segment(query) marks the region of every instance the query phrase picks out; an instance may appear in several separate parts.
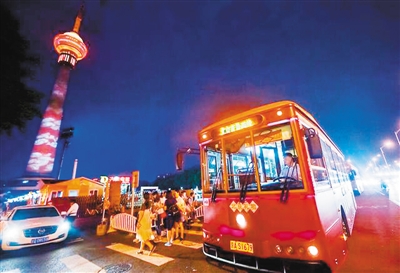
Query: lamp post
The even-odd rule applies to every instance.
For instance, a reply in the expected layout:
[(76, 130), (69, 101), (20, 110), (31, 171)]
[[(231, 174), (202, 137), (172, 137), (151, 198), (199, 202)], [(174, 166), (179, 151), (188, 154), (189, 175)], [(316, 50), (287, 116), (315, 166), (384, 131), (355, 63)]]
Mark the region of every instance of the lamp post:
[(383, 149), (385, 147), (390, 147), (394, 144), (390, 141), (385, 141), (387, 142), (384, 142), (383, 146), (380, 147), (381, 153), (385, 163), (386, 167), (390, 167), (389, 166), (386, 159)]
[(63, 164), (65, 151), (69, 144), (70, 143), (69, 140), (73, 135), (74, 128), (72, 127), (62, 130), (60, 135), (60, 139), (64, 139), (64, 142), (62, 154), (60, 161), (60, 164), (57, 177), (58, 181), (60, 179), (61, 169)]

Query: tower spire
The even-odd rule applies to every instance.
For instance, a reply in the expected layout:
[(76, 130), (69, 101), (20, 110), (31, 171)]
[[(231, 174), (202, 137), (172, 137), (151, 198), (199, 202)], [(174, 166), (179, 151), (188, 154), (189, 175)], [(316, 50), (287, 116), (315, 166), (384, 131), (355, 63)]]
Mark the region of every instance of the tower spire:
[(83, 21), (84, 9), (84, 5), (82, 4), (79, 10), (76, 18), (75, 21), (73, 29), (73, 32), (79, 33), (80, 26), (81, 24), (82, 19)]

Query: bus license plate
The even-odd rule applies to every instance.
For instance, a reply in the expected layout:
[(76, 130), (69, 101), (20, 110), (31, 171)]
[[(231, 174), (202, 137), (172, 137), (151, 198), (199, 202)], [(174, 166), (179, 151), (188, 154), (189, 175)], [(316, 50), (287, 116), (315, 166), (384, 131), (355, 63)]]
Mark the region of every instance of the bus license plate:
[(31, 241), (32, 244), (37, 244), (45, 242), (49, 240), (49, 237), (47, 236), (45, 237), (33, 239)]
[(233, 250), (244, 252), (253, 253), (253, 244), (251, 243), (236, 241), (231, 240), (230, 243), (230, 249)]

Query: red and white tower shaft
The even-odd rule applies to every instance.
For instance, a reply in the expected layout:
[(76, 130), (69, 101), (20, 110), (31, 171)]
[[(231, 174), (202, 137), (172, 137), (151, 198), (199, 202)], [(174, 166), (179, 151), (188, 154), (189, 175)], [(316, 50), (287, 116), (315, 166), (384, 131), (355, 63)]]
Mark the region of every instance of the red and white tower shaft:
[(75, 23), (72, 31), (56, 35), (53, 42), (55, 50), (59, 55), (58, 62), (61, 66), (55, 83), (53, 89), (49, 104), (46, 109), (41, 124), (27, 167), (27, 172), (42, 175), (50, 174), (53, 170), (56, 152), (57, 144), (60, 133), (61, 122), (63, 115), (63, 106), (67, 91), (68, 83), (70, 75), (70, 70), (74, 68), (77, 62), (85, 58), (88, 52), (87, 47), (79, 35), (79, 31), (83, 15), (83, 8), (82, 6), (75, 20)]

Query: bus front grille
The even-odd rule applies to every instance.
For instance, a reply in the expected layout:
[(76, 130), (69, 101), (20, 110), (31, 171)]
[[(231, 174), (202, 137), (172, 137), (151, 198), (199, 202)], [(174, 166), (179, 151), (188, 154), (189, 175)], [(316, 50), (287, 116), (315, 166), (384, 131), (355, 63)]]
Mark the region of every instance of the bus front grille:
[(260, 258), (252, 256), (222, 250), (221, 248), (217, 247), (204, 243), (203, 246), (203, 252), (206, 256), (219, 261), (224, 262), (231, 265), (264, 272), (273, 273), (279, 273), (283, 272), (292, 273), (331, 273), (331, 271), (325, 263), (321, 261), (316, 262), (314, 261), (308, 261), (296, 260), (273, 258)]

